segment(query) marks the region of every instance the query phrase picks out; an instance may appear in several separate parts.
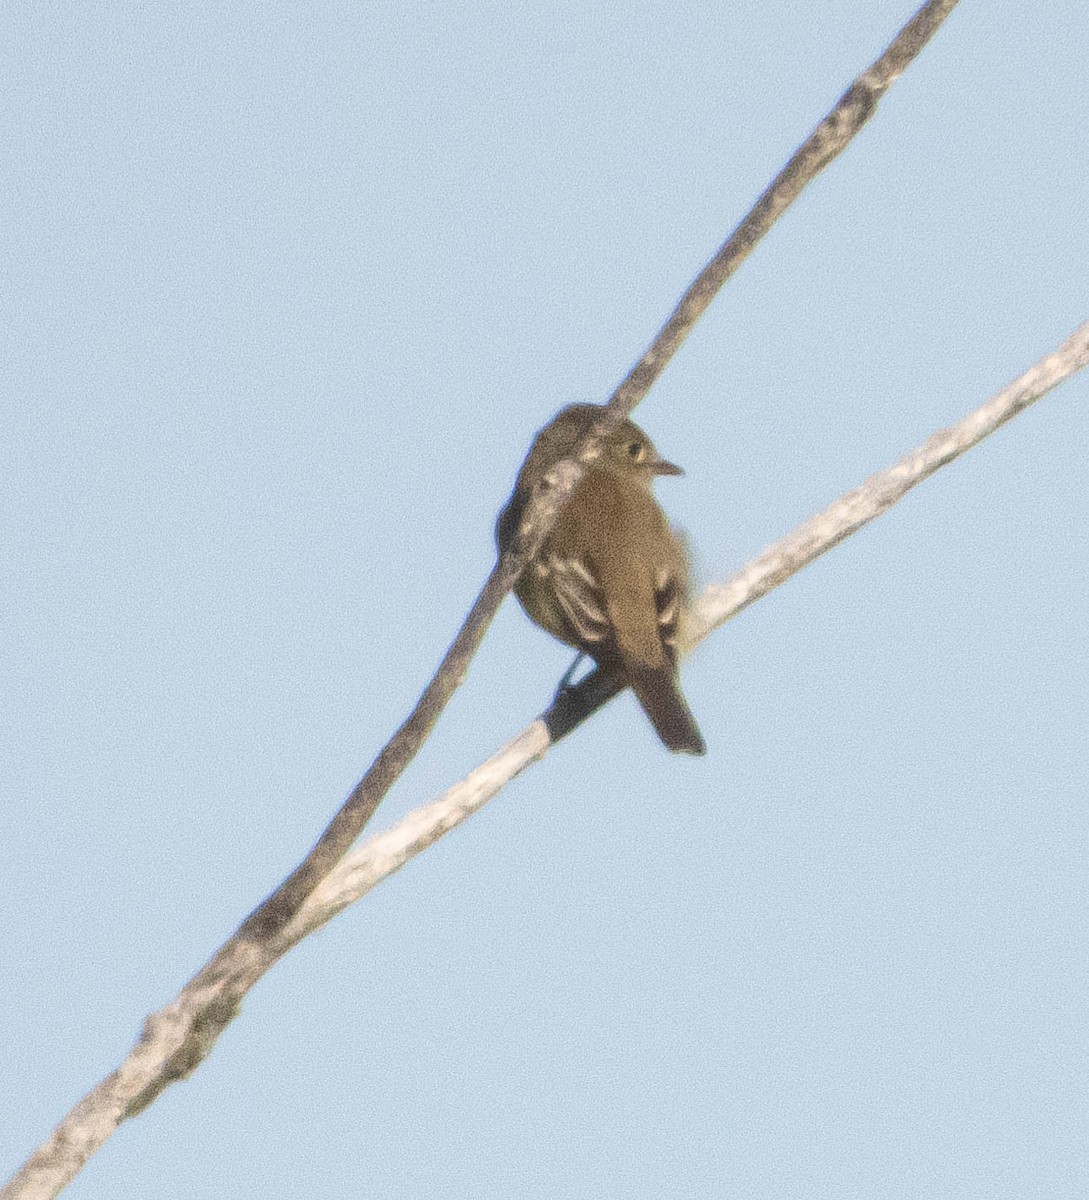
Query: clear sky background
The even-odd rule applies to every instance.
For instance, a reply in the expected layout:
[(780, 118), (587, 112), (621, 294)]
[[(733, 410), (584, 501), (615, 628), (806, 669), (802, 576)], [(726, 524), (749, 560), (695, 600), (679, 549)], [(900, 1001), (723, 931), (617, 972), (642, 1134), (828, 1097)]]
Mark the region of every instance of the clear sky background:
[[(0, 844), (0, 1177), (6, 1177), (81, 1095), (124, 1057), (141, 1027), (300, 858), (425, 684), (492, 563), (492, 524), (533, 432), (565, 402), (606, 398), (691, 279), (812, 126), (913, 10), (900, 0), (762, 0), (758, 3), (122, 4), (6, 4), (0, 17), (0, 364), (3, 599)], [(670, 757), (627, 695), (571, 737), (471, 821), (292, 954), (261, 982), (201, 1070), (116, 1134), (67, 1193), (76, 1198), (474, 1197), (1083, 1197), (1089, 1192), (1087, 962), (1088, 378), (1077, 378), (713, 637), (685, 667), (685, 688), (710, 748), (705, 760)], [(821, 176), (732, 281), (636, 415), (687, 478), (658, 485), (664, 507), (691, 535), (700, 580), (716, 579), (1027, 368), (1089, 315), (1089, 29), (1082, 0), (964, 2), (842, 159)], [(377, 830), (451, 783), (542, 710), (570, 657), (507, 602), (433, 740), (378, 813)]]

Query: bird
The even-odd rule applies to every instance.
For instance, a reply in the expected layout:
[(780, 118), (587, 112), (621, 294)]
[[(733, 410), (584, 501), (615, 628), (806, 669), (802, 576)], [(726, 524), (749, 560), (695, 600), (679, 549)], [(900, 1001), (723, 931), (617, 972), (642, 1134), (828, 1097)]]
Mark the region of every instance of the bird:
[[(662, 742), (672, 751), (703, 755), (706, 745), (679, 687), (678, 633), (688, 590), (688, 564), (683, 540), (672, 530), (651, 489), (657, 476), (684, 474), (681, 468), (661, 458), (648, 436), (628, 418), (603, 440), (598, 456), (591, 461), (538, 551), (522, 570), (513, 590), (529, 618), (556, 638), (592, 658), (599, 667), (631, 687)], [(501, 557), (521, 531), (524, 512), (535, 491), (549, 486), (549, 470), (572, 453), (605, 408), (596, 404), (573, 404), (564, 408), (538, 433), (518, 475), (512, 495), (496, 521), (496, 542)]]

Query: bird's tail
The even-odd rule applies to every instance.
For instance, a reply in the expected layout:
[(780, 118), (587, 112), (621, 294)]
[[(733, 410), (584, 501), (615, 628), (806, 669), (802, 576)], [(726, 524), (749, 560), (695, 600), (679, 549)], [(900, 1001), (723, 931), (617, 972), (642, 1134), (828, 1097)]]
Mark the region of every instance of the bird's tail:
[(629, 681), (639, 701), (662, 741), (671, 751), (702, 755), (706, 750), (704, 741), (678, 685), (676, 675), (671, 665), (667, 664), (657, 667), (649, 667), (629, 660), (626, 665)]

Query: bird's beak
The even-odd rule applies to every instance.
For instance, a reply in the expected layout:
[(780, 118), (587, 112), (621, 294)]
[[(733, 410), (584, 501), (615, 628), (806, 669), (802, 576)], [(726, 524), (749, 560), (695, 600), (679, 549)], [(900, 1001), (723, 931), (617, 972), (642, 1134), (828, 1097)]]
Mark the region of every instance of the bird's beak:
[(658, 459), (653, 465), (652, 470), (655, 475), (662, 475), (679, 476), (685, 474), (684, 469), (672, 463), (662, 459)]

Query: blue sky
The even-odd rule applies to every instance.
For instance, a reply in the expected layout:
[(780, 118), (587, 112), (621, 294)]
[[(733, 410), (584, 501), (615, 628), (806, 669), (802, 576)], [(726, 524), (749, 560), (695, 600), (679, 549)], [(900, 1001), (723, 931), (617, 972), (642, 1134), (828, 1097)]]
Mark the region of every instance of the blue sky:
[[(703, 263), (814, 124), (913, 10), (886, 2), (375, 7), (316, 4), (6, 6), (0, 18), (4, 153), (0, 160), (3, 631), (0, 1177), (6, 1177), (80, 1096), (123, 1058), (148, 1012), (166, 1002), (305, 851), (424, 685), (492, 563), (491, 526), (533, 432), (565, 403), (606, 398)], [(201, 1070), (119, 1131), (66, 1193), (74, 1197), (422, 1196), (1075, 1197), (1086, 1193), (1086, 756), (1087, 392), (1078, 377), (710, 639), (685, 667), (685, 689), (710, 749), (701, 761), (668, 756), (628, 695), (577, 732), (475, 818), (292, 954), (261, 982)], [(692, 542), (699, 579), (717, 578), (1036, 362), (1087, 316), (1086, 27), (1081, 4), (962, 4), (846, 154), (814, 184), (728, 286), (637, 414), (663, 454), (688, 470), (657, 493)], [(431, 742), (377, 814), (377, 830), (452, 782), (542, 710), (570, 657), (507, 603)]]

